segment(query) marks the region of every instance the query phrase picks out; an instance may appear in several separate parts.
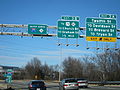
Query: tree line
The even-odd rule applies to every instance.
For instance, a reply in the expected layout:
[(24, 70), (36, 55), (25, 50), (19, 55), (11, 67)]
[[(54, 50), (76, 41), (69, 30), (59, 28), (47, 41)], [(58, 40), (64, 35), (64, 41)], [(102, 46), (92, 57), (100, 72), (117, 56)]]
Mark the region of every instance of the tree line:
[(93, 55), (85, 55), (85, 56), (81, 58), (69, 57), (65, 58), (60, 66), (58, 65), (52, 65), (50, 66), (46, 63), (43, 65), (40, 60), (36, 57), (35, 56), (32, 60), (27, 63), (25, 67), (21, 69), (19, 74), (15, 73), (13, 78), (16, 79), (36, 79), (53, 80), (58, 80), (59, 78), (59, 69), (60, 71), (61, 79), (66, 78), (85, 78), (91, 81), (119, 81), (120, 79), (120, 50), (117, 51), (113, 50), (105, 50), (104, 52)]

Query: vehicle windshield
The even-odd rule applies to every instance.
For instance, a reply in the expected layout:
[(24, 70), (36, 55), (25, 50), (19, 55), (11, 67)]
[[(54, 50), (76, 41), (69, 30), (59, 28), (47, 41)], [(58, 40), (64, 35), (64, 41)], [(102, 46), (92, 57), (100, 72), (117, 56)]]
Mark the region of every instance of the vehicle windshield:
[(65, 83), (73, 83), (77, 81), (73, 79), (72, 79), (70, 80), (66, 80)]
[(85, 79), (76, 79), (79, 80), (87, 80)]
[(36, 81), (31, 83), (33, 84), (31, 85), (35, 85), (44, 86), (44, 82)]

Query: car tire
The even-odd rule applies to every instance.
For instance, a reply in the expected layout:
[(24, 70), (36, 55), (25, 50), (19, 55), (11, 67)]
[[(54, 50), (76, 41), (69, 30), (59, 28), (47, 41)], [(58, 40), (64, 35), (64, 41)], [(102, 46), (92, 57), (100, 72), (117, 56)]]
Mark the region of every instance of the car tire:
[(62, 89), (65, 90), (65, 88)]
[(59, 90), (62, 90), (60, 88), (59, 86)]
[(47, 90), (45, 87), (44, 90)]

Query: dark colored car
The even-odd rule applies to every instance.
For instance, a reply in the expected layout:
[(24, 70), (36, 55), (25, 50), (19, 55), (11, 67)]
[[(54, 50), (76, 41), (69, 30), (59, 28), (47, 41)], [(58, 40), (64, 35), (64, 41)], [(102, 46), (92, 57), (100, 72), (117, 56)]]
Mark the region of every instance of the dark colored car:
[(79, 89), (78, 86), (77, 80), (73, 78), (67, 78), (69, 79), (64, 79), (60, 82), (59, 86), (59, 90), (78, 90)]
[(46, 88), (45, 84), (43, 80), (33, 80), (29, 82), (28, 86), (29, 90), (46, 90)]

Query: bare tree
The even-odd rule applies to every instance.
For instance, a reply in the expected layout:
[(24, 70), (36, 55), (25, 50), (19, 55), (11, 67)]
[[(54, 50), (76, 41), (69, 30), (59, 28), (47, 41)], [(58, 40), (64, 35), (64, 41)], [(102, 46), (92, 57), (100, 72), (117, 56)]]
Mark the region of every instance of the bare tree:
[(39, 59), (35, 57), (29, 62), (28, 62), (26, 66), (25, 67), (25, 68), (29, 75), (31, 79), (40, 79), (42, 76), (41, 63)]
[(103, 53), (99, 54), (96, 55), (96, 59), (95, 62), (98, 67), (98, 71), (102, 73), (101, 75), (101, 79), (104, 80), (111, 80), (109, 81), (114, 80), (118, 80), (119, 79), (120, 81), (119, 76), (120, 78), (119, 72), (120, 74), (120, 57), (119, 59), (120, 55), (119, 57), (120, 54), (118, 50), (117, 52), (114, 50), (107, 50)]
[(44, 77), (42, 78), (46, 79), (49, 79), (49, 75), (50, 69), (47, 63), (46, 63), (42, 66), (42, 70)]
[(82, 74), (83, 70), (82, 65), (79, 59), (73, 58), (74, 57), (70, 57), (66, 58), (63, 62), (63, 69), (65, 78), (77, 78), (82, 77)]
[(97, 72), (98, 74), (96, 64), (94, 62), (94, 58), (95, 60), (94, 56), (86, 56), (86, 55), (81, 59), (83, 62), (83, 77), (88, 79), (89, 80), (98, 80), (98, 75)]
[[(62, 73), (62, 78), (87, 78), (89, 80), (102, 80), (100, 81), (109, 80), (120, 80), (120, 50), (117, 51), (113, 50), (107, 50), (105, 51), (100, 53), (93, 56), (89, 56), (85, 55), (85, 57), (77, 59), (78, 58), (69, 57), (65, 59), (62, 63), (62, 69), (63, 69), (61, 73)], [(35, 79), (35, 76), (37, 76), (37, 79), (58, 79), (59, 75), (59, 65), (55, 65), (49, 66), (46, 62), (43, 66), (41, 63), (39, 59), (38, 58), (34, 58), (29, 62), (28, 62), (23, 73), (21, 73), (22, 76), (27, 74), (27, 76), (26, 77), (30, 79)], [(24, 76), (23, 78), (25, 78)]]

